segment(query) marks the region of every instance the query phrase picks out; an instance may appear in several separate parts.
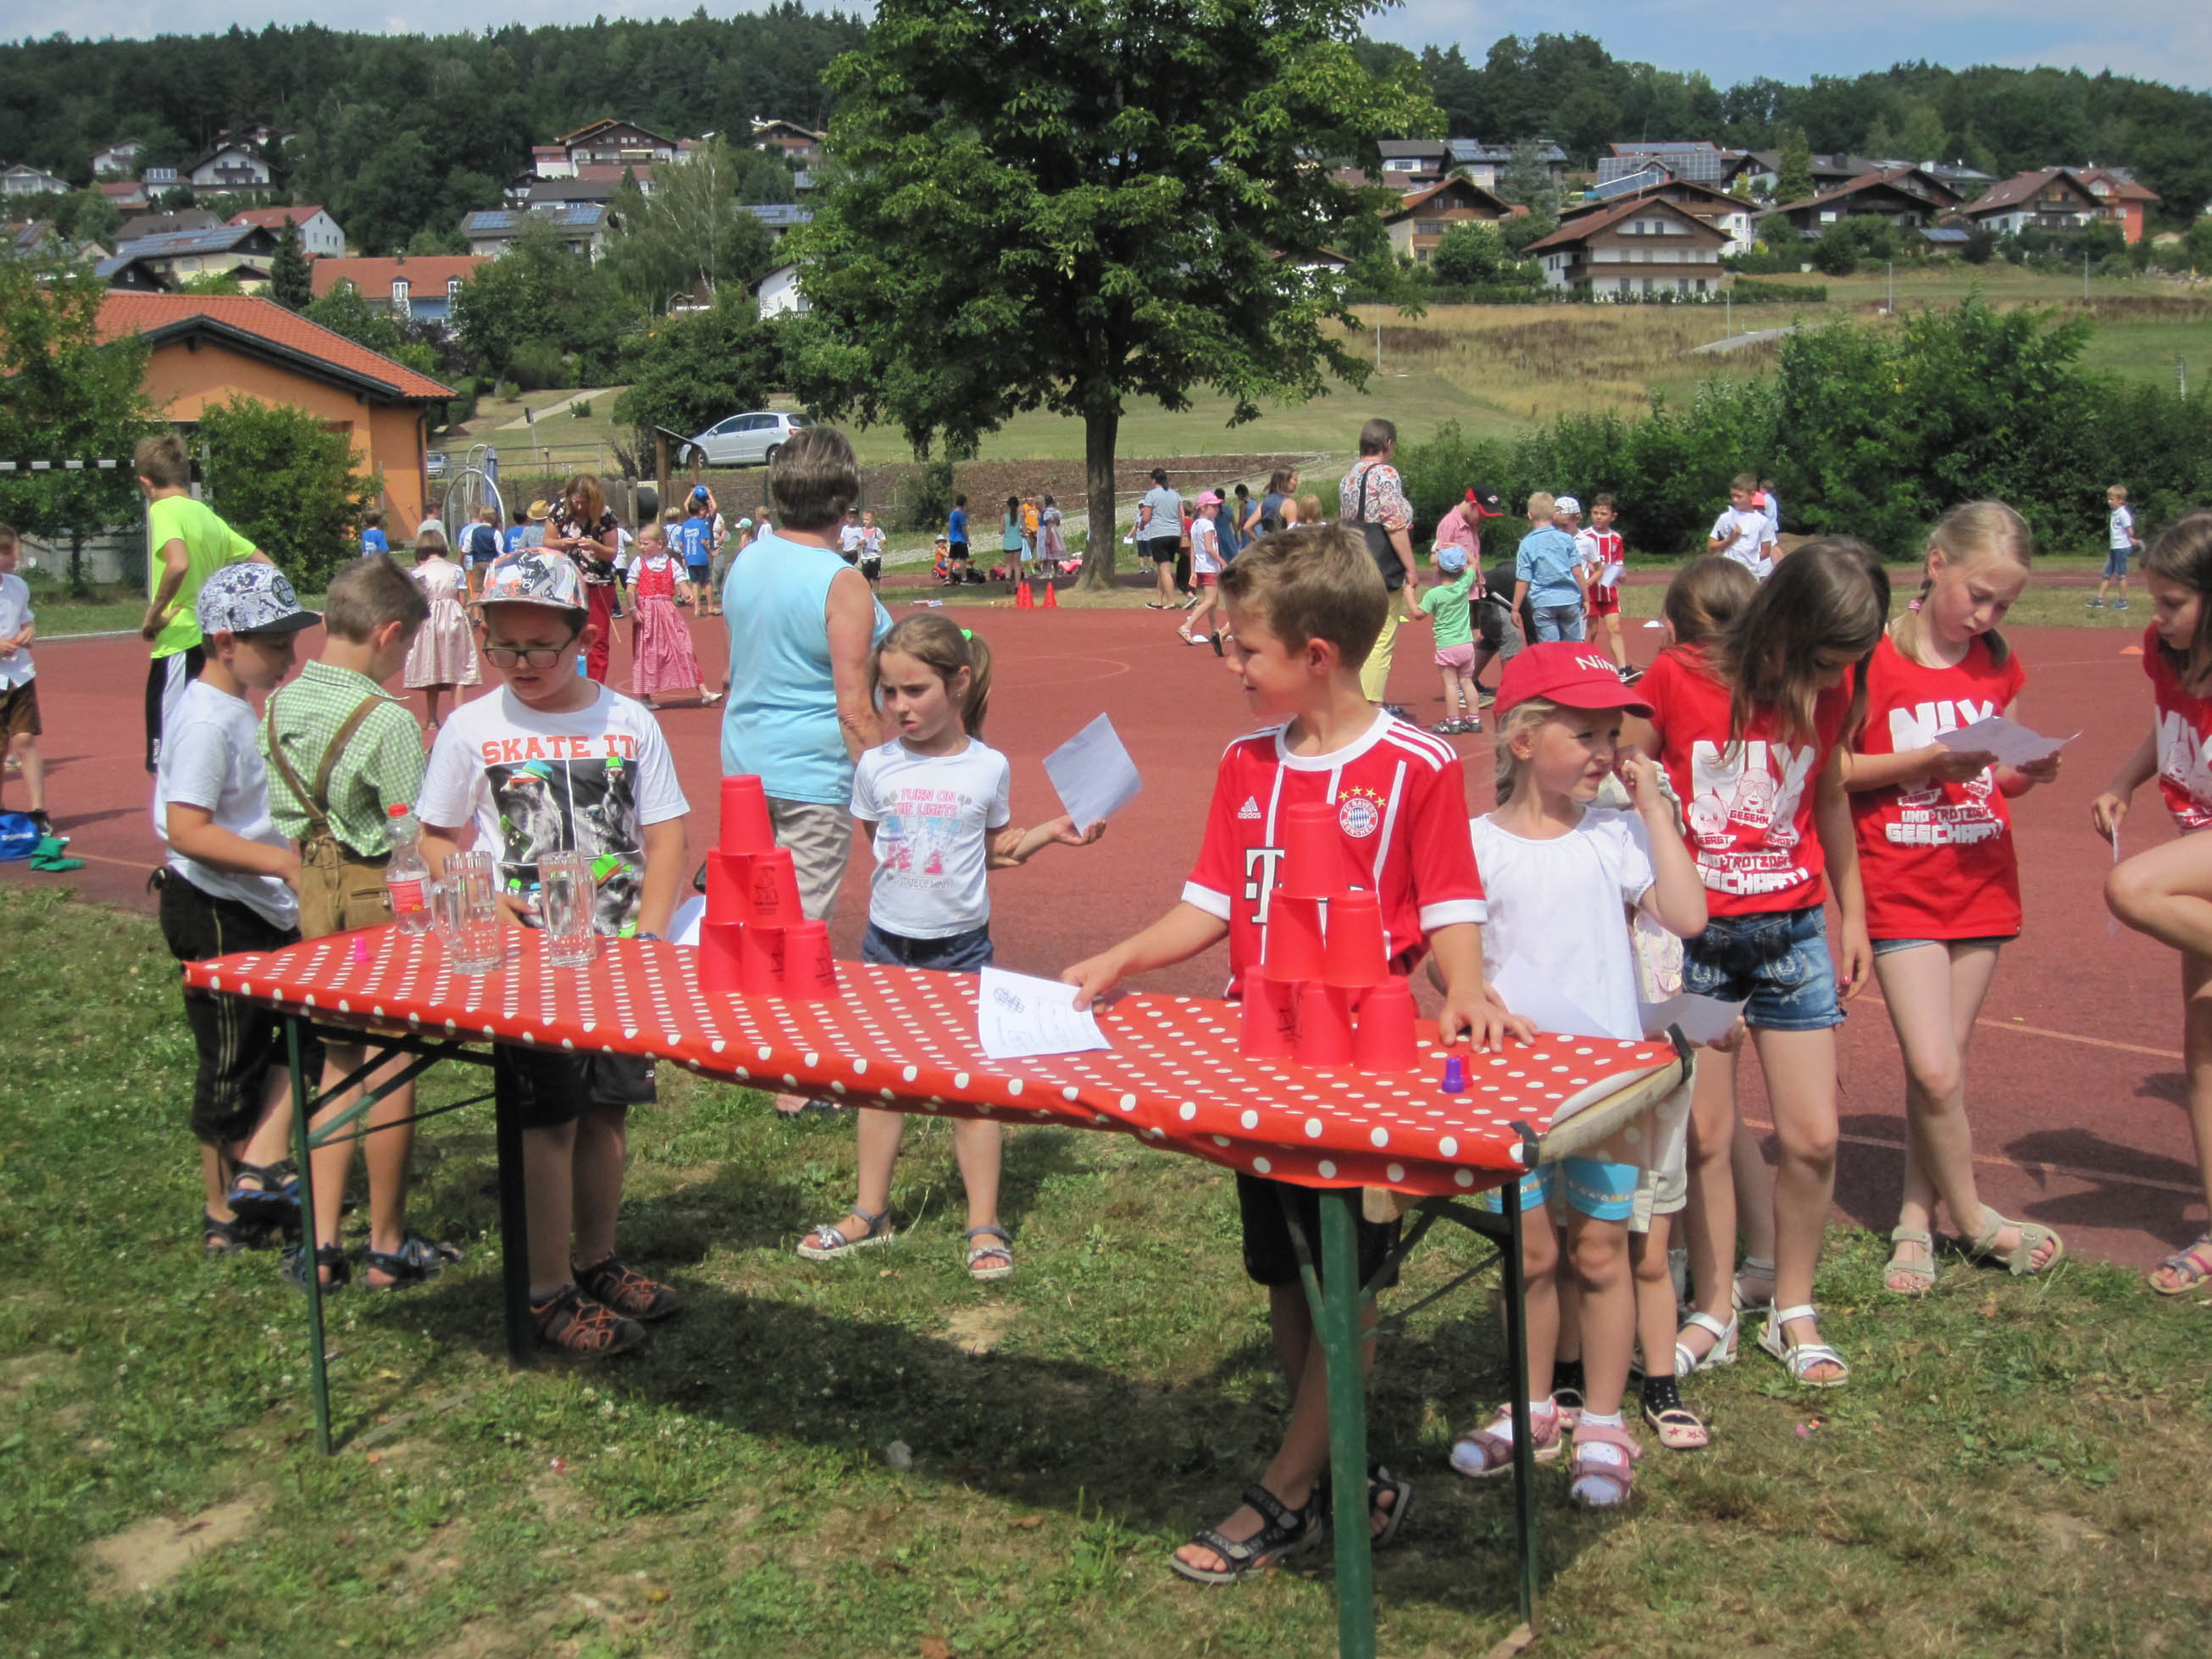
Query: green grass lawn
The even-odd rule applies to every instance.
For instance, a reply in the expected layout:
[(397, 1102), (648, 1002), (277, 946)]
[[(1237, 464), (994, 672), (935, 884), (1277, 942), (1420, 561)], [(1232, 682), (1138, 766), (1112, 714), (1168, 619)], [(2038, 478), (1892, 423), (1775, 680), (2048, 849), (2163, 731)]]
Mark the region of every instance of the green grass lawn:
[[(849, 1201), (854, 1148), (848, 1121), (776, 1121), (758, 1097), (674, 1073), (634, 1125), (625, 1249), (682, 1287), (690, 1304), (641, 1357), (602, 1367), (507, 1371), (501, 1356), (489, 1125), (481, 1108), (430, 1125), (418, 1149), (417, 1224), (471, 1254), (434, 1286), (399, 1296), (341, 1291), (330, 1305), (341, 1454), (313, 1454), (301, 1304), (264, 1255), (210, 1267), (198, 1259), (195, 1155), (184, 1125), (192, 1060), (171, 963), (149, 920), (0, 886), (0, 952), (11, 1030), (0, 1116), (0, 1652), (27, 1656), (580, 1656), (1316, 1655), (1334, 1650), (1326, 1557), (1224, 1593), (1183, 1585), (1162, 1561), (1192, 1526), (1216, 1519), (1260, 1464), (1281, 1421), (1260, 1300), (1241, 1278), (1231, 1186), (1220, 1170), (1105, 1134), (1030, 1128), (1011, 1137), (1006, 1207), (1021, 1258), (1012, 1279), (980, 1288), (958, 1267), (959, 1196), (945, 1124), (916, 1123), (895, 1194), (899, 1243), (826, 1270), (790, 1255), (799, 1231)], [(1828, 1334), (1857, 1366), (1850, 1389), (1807, 1395), (1756, 1353), (1689, 1390), (1717, 1433), (1708, 1454), (1647, 1452), (1634, 1509), (1608, 1520), (1570, 1511), (1559, 1469), (1540, 1472), (1547, 1654), (2023, 1655), (2200, 1653), (2212, 1618), (2201, 1472), (2212, 1449), (2203, 1297), (2160, 1304), (2129, 1273), (2075, 1263), (2033, 1283), (1948, 1261), (1935, 1297), (1911, 1308), (1879, 1292), (1880, 1243), (1837, 1231), (1819, 1287)], [(1376, 1445), (1419, 1489), (1403, 1543), (1379, 1562), (1382, 1651), (1398, 1656), (1479, 1654), (1512, 1626), (1510, 1491), (1464, 1483), (1444, 1466), (1450, 1438), (1501, 1395), (1501, 1341), (1489, 1299), (1473, 1289), (1384, 1339), (1372, 1410)], [(1472, 1243), (1447, 1239), (1413, 1259), (1401, 1303), (1475, 1259)]]

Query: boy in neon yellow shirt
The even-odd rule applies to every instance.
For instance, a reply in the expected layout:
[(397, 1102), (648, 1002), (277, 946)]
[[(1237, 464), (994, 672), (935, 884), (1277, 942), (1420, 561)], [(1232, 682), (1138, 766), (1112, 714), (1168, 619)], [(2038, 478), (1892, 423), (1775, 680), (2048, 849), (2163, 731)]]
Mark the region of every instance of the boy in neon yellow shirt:
[(204, 665), (201, 630), (195, 617), (195, 604), (203, 584), (216, 570), (244, 561), (274, 562), (190, 494), (190, 464), (182, 441), (173, 432), (141, 441), (133, 456), (138, 484), (149, 501), (149, 602), (141, 635), (155, 644), (145, 697), (146, 770), (157, 771), (164, 723)]

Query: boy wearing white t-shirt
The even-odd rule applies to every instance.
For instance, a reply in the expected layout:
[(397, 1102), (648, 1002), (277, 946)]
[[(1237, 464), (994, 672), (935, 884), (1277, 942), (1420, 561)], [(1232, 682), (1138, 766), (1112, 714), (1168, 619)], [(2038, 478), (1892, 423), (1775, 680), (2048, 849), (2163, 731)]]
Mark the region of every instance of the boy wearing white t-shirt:
[(1717, 517), (1709, 540), (1708, 553), (1721, 554), (1743, 565), (1762, 581), (1771, 572), (1776, 544), (1773, 523), (1754, 501), (1759, 491), (1758, 478), (1747, 473), (1736, 476), (1730, 487), (1730, 506)]
[[(441, 876), (465, 826), (474, 824), (476, 849), (491, 852), (510, 917), (519, 927), (537, 926), (539, 860), (559, 852), (587, 853), (597, 873), (594, 929), (605, 937), (658, 939), (668, 927), (683, 870), (686, 805), (666, 743), (649, 710), (573, 671), (574, 655), (592, 644), (588, 609), (574, 562), (555, 551), (528, 550), (493, 567), (483, 593), (483, 654), (506, 681), (502, 690), (460, 707), (441, 726), (416, 808), (432, 873)], [(495, 1046), (494, 1081), (500, 1109), (521, 1119), (532, 1310), (541, 1342), (578, 1358), (622, 1352), (644, 1340), (643, 1323), (678, 1311), (677, 1291), (625, 1266), (615, 1256), (615, 1224), (622, 1198), (628, 1107), (655, 1098), (653, 1063), (633, 1056)]]
[[(193, 607), (206, 660), (164, 722), (153, 807), (154, 829), (168, 850), (155, 880), (164, 940), (180, 963), (243, 951), (270, 951), (297, 943), (299, 851), (273, 822), (250, 691), (269, 692), (292, 670), (298, 632), (321, 621), (301, 608), (289, 582), (273, 564), (240, 562), (208, 574)], [(207, 1199), (199, 1236), (210, 1259), (269, 1243), (273, 1228), (298, 1216), (297, 1172), (287, 1159), (289, 1071), (283, 1019), (240, 999), (185, 991), (185, 1009), (198, 1054), (191, 1111)], [(322, 1049), (309, 1034), (301, 1056), (307, 1075), (320, 1075)]]
[(2090, 609), (2104, 608), (2108, 588), (2117, 580), (2119, 597), (2111, 608), (2118, 610), (2129, 608), (2126, 594), (2130, 554), (2141, 549), (2142, 544), (2136, 533), (2132, 513), (2127, 505), (2128, 493), (2124, 486), (2114, 485), (2108, 489), (2108, 557), (2096, 595), (2087, 603)]

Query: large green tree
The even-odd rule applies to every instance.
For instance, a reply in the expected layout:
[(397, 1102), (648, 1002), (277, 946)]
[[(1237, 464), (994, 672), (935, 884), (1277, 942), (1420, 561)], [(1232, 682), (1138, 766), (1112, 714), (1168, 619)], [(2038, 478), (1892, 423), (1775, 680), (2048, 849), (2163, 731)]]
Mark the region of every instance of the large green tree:
[(198, 429), (208, 453), (206, 487), (212, 503), (231, 524), (270, 555), (302, 590), (318, 591), (356, 549), (352, 529), (381, 494), (382, 478), (357, 472), (351, 441), (307, 410), (286, 405), (273, 405), (240, 394), (202, 411)]
[(644, 313), (603, 267), (569, 252), (551, 223), (534, 215), (503, 255), (482, 267), (460, 289), (452, 308), (456, 331), (491, 374), (503, 379), (526, 345), (574, 359), (586, 386), (611, 371), (623, 338)]
[(312, 271), (303, 252), (299, 231), (291, 216), (286, 216), (270, 268), (270, 297), (295, 312), (305, 311), (313, 301)]
[(642, 429), (657, 426), (689, 435), (732, 413), (761, 406), (780, 375), (781, 349), (777, 330), (758, 319), (756, 302), (744, 288), (728, 284), (718, 290), (713, 307), (657, 320), (626, 343), (621, 364), (631, 384), (614, 404), (617, 422)]
[[(71, 584), (82, 586), (82, 550), (84, 539), (131, 519), (137, 498), (129, 461), (135, 443), (151, 430), (155, 411), (143, 389), (148, 349), (135, 335), (102, 345), (97, 319), (108, 288), (87, 266), (46, 254), (23, 258), (0, 258), (0, 454), (18, 461), (18, 470), (0, 474), (0, 519), (28, 534), (70, 544)], [(106, 470), (96, 465), (102, 459), (119, 463)]]
[(958, 456), (1016, 412), (1040, 408), (1083, 418), (1091, 527), (1084, 581), (1111, 578), (1115, 444), (1126, 398), (1146, 396), (1179, 410), (1201, 386), (1228, 395), (1235, 422), (1257, 416), (1261, 399), (1316, 396), (1335, 378), (1363, 386), (1368, 368), (1344, 348), (1339, 285), (1302, 267), (1372, 201), (1334, 179), (1322, 158), (1346, 157), (1378, 171), (1377, 138), (1441, 126), (1414, 74), (1378, 79), (1354, 55), (1361, 0), (1219, 0), (1203, 9), (1163, 8), (1146, 0), (884, 0), (866, 46), (833, 63), (832, 169), (811, 226), (793, 233), (817, 324), (799, 368), (799, 390), (824, 411), (898, 423), (921, 456), (939, 443)]

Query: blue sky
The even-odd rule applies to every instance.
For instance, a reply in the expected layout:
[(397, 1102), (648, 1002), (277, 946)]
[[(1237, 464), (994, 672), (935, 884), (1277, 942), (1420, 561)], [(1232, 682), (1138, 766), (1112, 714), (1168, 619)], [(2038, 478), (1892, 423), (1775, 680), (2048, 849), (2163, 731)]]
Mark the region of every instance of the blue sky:
[[(1593, 33), (1616, 55), (1679, 70), (1702, 69), (1721, 85), (1764, 74), (1800, 82), (1814, 73), (1851, 74), (1917, 58), (1956, 66), (1974, 63), (2045, 64), (2142, 76), (2197, 88), (2212, 87), (2212, 7), (2199, 0), (2107, 0), (2094, 8), (2069, 0), (1864, 0), (1848, 6), (1748, 6), (1717, 0), (1559, 0), (1559, 3), (1468, 4), (1463, 0), (1413, 0), (1371, 19), (1370, 33), (1413, 45), (1458, 43), (1474, 61), (1503, 33), (1544, 31)], [(64, 27), (77, 38), (210, 31), (271, 21), (319, 21), (331, 26), (403, 33), (551, 21), (591, 15), (682, 15), (695, 9), (695, 0), (586, 0), (566, 6), (551, 0), (387, 0), (384, 3), (275, 4), (252, 0), (79, 0), (60, 11), (44, 0), (0, 0), (0, 38), (12, 40)], [(1835, 27), (1838, 15), (1849, 15), (1850, 29)]]

